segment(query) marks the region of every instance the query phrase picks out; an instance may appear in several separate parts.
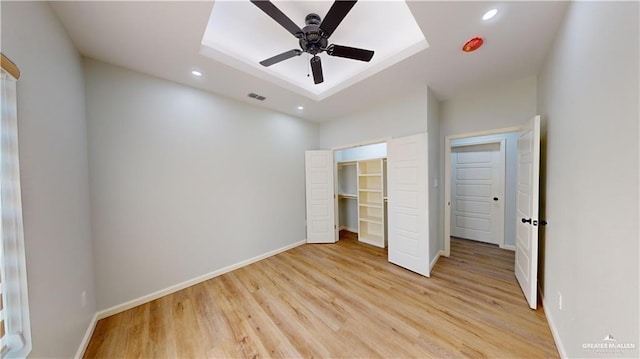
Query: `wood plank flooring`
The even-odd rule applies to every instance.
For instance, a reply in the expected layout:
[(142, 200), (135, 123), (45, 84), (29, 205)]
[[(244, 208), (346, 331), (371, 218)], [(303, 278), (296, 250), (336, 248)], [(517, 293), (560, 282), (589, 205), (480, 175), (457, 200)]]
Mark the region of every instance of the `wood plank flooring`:
[(487, 244), (455, 239), (451, 240), (452, 256), (439, 259), (430, 278), (425, 278), (387, 262), (386, 250), (360, 243), (348, 231), (336, 245), (304, 245), (132, 309), (99, 321), (85, 354), (86, 358), (227, 358), (359, 357), (516, 358), (559, 357), (541, 307), (536, 311), (529, 309), (513, 274), (514, 253)]

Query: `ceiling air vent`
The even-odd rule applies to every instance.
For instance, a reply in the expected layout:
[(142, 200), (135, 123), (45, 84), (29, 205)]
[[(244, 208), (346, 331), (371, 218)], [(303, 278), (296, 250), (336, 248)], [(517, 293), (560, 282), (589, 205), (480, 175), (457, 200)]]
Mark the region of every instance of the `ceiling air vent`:
[(253, 98), (260, 101), (263, 101), (267, 98), (265, 97), (254, 93), (250, 93), (247, 95), (251, 98)]

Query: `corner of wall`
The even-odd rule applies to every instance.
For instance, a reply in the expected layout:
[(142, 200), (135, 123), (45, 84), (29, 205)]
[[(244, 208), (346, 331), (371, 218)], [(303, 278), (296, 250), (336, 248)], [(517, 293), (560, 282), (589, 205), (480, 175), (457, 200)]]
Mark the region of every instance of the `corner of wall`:
[[(84, 93), (84, 80), (80, 55), (48, 2), (36, 2), (2, 1), (2, 50), (16, 62), (23, 74), (18, 83), (18, 106), (21, 180), (23, 191), (23, 211), (27, 260), (30, 316), (33, 345), (30, 355), (34, 357), (71, 357), (76, 350), (95, 310), (95, 281), (93, 265), (88, 169), (88, 158)], [(85, 292), (85, 303), (81, 298)], [(55, 296), (50, 294), (53, 287)]]
[[(541, 214), (550, 223), (540, 234), (540, 283), (545, 313), (560, 354), (564, 357), (616, 356), (637, 357), (639, 332), (638, 287), (629, 284), (638, 282), (638, 259), (638, 141), (639, 55), (637, 46), (628, 46), (629, 42), (638, 44), (640, 29), (640, 5), (636, 2), (571, 2), (537, 79), (537, 109), (542, 118), (541, 199)], [(634, 343), (634, 348), (612, 353), (589, 345), (608, 345), (604, 338), (612, 335), (618, 343)], [(601, 46), (592, 47), (592, 38), (597, 38)], [(607, 184), (607, 192), (602, 191), (602, 184)], [(588, 280), (576, 280), (577, 273), (582, 278)]]

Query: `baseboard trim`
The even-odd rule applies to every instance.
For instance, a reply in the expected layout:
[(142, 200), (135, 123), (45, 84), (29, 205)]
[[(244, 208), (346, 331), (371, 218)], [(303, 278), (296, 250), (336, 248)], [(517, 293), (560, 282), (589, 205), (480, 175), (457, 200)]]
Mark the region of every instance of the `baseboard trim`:
[(78, 349), (73, 359), (79, 359), (83, 357), (96, 326), (98, 319), (98, 313), (95, 313), (92, 318), (87, 329)]
[(95, 313), (91, 320), (74, 358), (79, 359), (83, 357), (90, 341), (98, 320), (105, 318), (159, 298), (207, 280), (240, 268), (294, 248), (306, 243), (307, 242), (303, 240), (257, 256), (217, 270), (177, 284), (133, 300), (129, 301)]
[(436, 263), (440, 257), (444, 255), (444, 251), (440, 250), (436, 256), (431, 262), (429, 271), (431, 272)]
[(248, 265), (277, 254), (291, 249), (306, 243), (306, 241), (300, 241), (240, 262), (191, 279), (152, 293), (112, 307), (106, 309), (101, 311), (97, 312), (97, 319), (99, 320), (113, 315), (146, 303), (194, 285), (237, 269)]
[(508, 245), (506, 244), (501, 248), (513, 251), (517, 250), (515, 249), (517, 248), (513, 245)]
[(340, 225), (339, 230), (344, 230), (354, 233), (358, 233), (358, 230), (347, 226), (341, 226)]
[(554, 321), (547, 308), (550, 308), (548, 303), (545, 298), (542, 294), (540, 287), (538, 287), (538, 294), (542, 300), (542, 305), (544, 313), (557, 349), (561, 358), (564, 359), (568, 358), (568, 356), (560, 338), (557, 328)]

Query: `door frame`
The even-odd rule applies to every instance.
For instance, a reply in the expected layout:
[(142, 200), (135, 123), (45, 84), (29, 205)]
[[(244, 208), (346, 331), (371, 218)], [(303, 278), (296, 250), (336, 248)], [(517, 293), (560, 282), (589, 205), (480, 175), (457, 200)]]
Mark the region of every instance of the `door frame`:
[[(455, 140), (469, 138), (510, 133), (515, 133), (521, 131), (521, 125), (512, 127), (481, 131), (445, 136), (444, 169), (444, 199), (443, 203), (444, 213), (444, 226), (443, 230), (444, 236), (443, 240), (444, 244), (444, 256), (449, 257), (450, 255), (451, 219), (451, 183), (450, 185), (451, 177), (451, 142)], [(500, 140), (490, 140), (483, 143), (491, 143), (500, 142)], [(504, 246), (504, 235), (502, 245)], [(503, 219), (503, 227), (504, 225), (504, 217)]]
[[(499, 146), (500, 158), (502, 166), (500, 173), (501, 177), (499, 180), (499, 184), (502, 189), (502, 209), (498, 219), (497, 220), (497, 226), (501, 228), (498, 233), (497, 243), (500, 248), (505, 248), (505, 241), (504, 234), (505, 230), (506, 192), (506, 139), (484, 139), (471, 141), (462, 145), (450, 146), (450, 150), (455, 147), (462, 147), (497, 143)], [(448, 189), (450, 193), (452, 189), (450, 183)], [(449, 165), (451, 162), (451, 156), (450, 154)], [(451, 217), (449, 214), (449, 221)]]
[(338, 196), (336, 192), (338, 187), (338, 178), (337, 174), (338, 168), (338, 163), (336, 160), (336, 152), (338, 151), (364, 146), (377, 144), (384, 143), (388, 143), (392, 137), (385, 137), (376, 139), (362, 141), (350, 144), (337, 146), (331, 148), (333, 161), (334, 171), (334, 220), (336, 224), (335, 229), (335, 242), (339, 242), (339, 234), (340, 230), (339, 221), (339, 200)]

